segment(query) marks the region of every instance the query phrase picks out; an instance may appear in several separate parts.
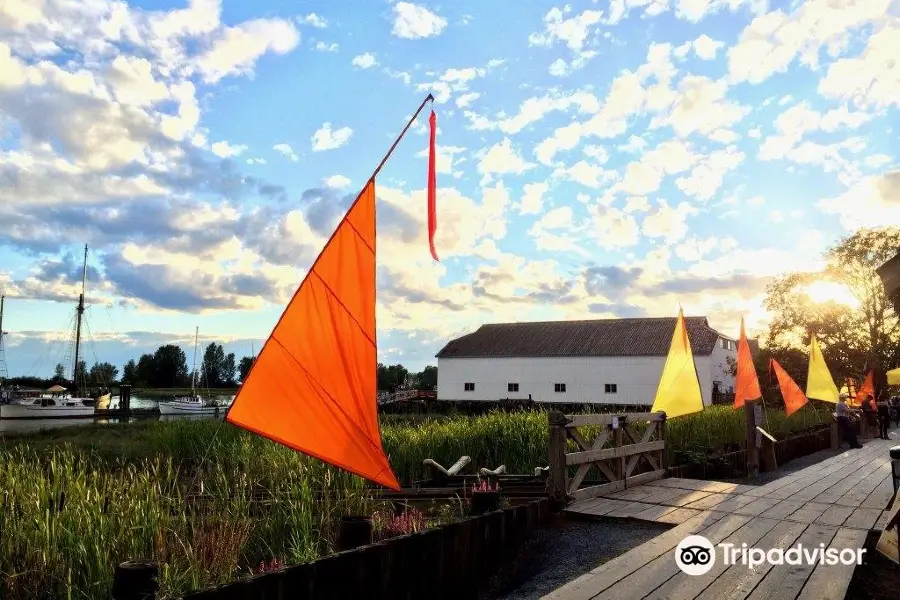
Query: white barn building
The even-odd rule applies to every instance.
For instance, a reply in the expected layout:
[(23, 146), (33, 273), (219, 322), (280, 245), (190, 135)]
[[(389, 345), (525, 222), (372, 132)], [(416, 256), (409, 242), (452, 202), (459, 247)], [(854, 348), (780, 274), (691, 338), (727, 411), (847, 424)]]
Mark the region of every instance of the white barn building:
[[(575, 404), (590, 403), (625, 405), (652, 405), (666, 359), (677, 319), (673, 317), (513, 323), (483, 325), (475, 332), (450, 341), (438, 354), (438, 401), (493, 401), (513, 399)], [(685, 317), (686, 324), (705, 406), (712, 403), (714, 386), (721, 393), (733, 393), (734, 379), (730, 373), (728, 357), (736, 359), (736, 341), (710, 328), (706, 317)]]

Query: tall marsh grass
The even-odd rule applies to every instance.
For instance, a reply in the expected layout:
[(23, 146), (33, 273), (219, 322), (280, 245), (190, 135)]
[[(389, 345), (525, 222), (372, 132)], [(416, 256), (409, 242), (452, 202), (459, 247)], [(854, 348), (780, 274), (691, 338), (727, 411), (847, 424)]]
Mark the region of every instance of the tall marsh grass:
[[(5, 600), (108, 599), (116, 562), (133, 558), (150, 558), (163, 561), (161, 598), (176, 597), (191, 589), (233, 580), (252, 566), (275, 559), (289, 563), (309, 561), (332, 551), (338, 519), (345, 514), (373, 513), (377, 502), (361, 480), (265, 440), (216, 421), (137, 422), (113, 427), (96, 425), (0, 440), (0, 597)], [(447, 466), (462, 455), (471, 455), (473, 467), (506, 465), (509, 473), (528, 473), (547, 462), (547, 415), (523, 412), (419, 421), (411, 425), (393, 421), (382, 426), (383, 445), (400, 480), (407, 483), (425, 476), (421, 460), (429, 457)], [(715, 406), (699, 414), (669, 421), (666, 444), (674, 451), (742, 442), (745, 429), (743, 412)], [(778, 436), (816, 424), (826, 415), (806, 408), (788, 419), (778, 410), (767, 411), (768, 429)]]

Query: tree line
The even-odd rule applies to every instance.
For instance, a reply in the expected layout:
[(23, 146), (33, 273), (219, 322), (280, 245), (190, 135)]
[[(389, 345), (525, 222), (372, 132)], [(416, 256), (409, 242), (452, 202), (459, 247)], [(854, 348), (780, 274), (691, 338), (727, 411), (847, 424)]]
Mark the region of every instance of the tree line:
[[(178, 345), (168, 344), (159, 347), (155, 352), (143, 354), (136, 360), (129, 360), (124, 366), (120, 374), (119, 368), (108, 362), (98, 362), (88, 368), (85, 361), (79, 361), (76, 377), (79, 385), (87, 387), (106, 387), (122, 383), (129, 384), (137, 388), (171, 388), (190, 387), (192, 379), (186, 353)], [(244, 356), (237, 361), (235, 353), (225, 353), (223, 345), (213, 342), (205, 347), (202, 358), (195, 375), (198, 386), (206, 388), (224, 388), (233, 387), (245, 380), (255, 360), (254, 356)], [(378, 363), (377, 368), (378, 390), (393, 392), (410, 389), (435, 390), (437, 385), (437, 366), (427, 366), (420, 372), (411, 372), (401, 364), (389, 365)], [(48, 387), (53, 384), (69, 384), (72, 375), (63, 364), (57, 364), (52, 379), (33, 377), (17, 377), (8, 379), (6, 383), (31, 387)]]

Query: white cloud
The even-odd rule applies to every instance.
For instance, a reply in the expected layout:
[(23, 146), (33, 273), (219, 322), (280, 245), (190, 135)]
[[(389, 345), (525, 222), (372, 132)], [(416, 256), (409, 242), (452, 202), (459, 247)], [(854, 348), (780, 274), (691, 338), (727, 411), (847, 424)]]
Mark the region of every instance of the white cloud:
[(718, 49), (724, 46), (724, 42), (714, 40), (705, 34), (693, 41), (693, 48), (698, 57), (704, 60), (715, 60)]
[(477, 170), (484, 175), (483, 184), (491, 181), (491, 175), (521, 174), (535, 166), (535, 165), (524, 160), (513, 146), (509, 138), (504, 139), (490, 147), (481, 158)]
[(392, 34), (398, 37), (406, 39), (420, 39), (439, 35), (447, 25), (447, 20), (424, 7), (419, 5), (401, 1), (396, 3), (393, 8), (394, 18)]
[(321, 41), (317, 41), (314, 47), (316, 51), (323, 52), (337, 52), (339, 49), (339, 43), (328, 43)]
[(378, 63), (375, 56), (370, 53), (364, 53), (356, 56), (352, 59), (351, 64), (357, 68), (366, 69), (376, 66)]
[(609, 249), (623, 248), (636, 245), (640, 238), (640, 229), (634, 217), (618, 209), (598, 203), (590, 207), (593, 224), (593, 231), (596, 241), (602, 248)]
[(262, 164), (266, 164), (266, 160), (262, 158), (247, 158), (246, 163), (250, 165)]
[(303, 17), (299, 18), (299, 22), (318, 28), (326, 28), (328, 24), (326, 19), (320, 16), (315, 13), (311, 13)]
[(543, 204), (543, 198), (549, 187), (547, 183), (542, 182), (526, 183), (523, 188), (523, 194), (520, 203), (520, 214), (537, 214), (541, 212)]
[(460, 108), (464, 108), (470, 106), (472, 102), (478, 99), (481, 95), (480, 93), (470, 92), (457, 97), (456, 102), (456, 106)]
[(354, 131), (349, 127), (343, 127), (336, 129), (332, 129), (332, 123), (326, 122), (311, 136), (312, 150), (316, 152), (336, 149), (341, 147), (348, 143)]
[(643, 219), (642, 230), (644, 235), (654, 238), (660, 237), (670, 244), (679, 241), (686, 235), (688, 228), (686, 221), (689, 216), (697, 213), (697, 209), (684, 201), (675, 207), (670, 207), (665, 200), (659, 200), (659, 205), (657, 209), (652, 211)]
[(347, 187), (351, 182), (351, 180), (343, 175), (337, 174), (326, 178), (324, 181), (325, 185), (328, 187), (336, 189), (343, 189)]
[(562, 10), (556, 7), (550, 9), (543, 18), (544, 26), (544, 31), (531, 34), (528, 39), (529, 44), (539, 46), (551, 46), (557, 41), (564, 42), (568, 48), (574, 51), (580, 51), (584, 45), (592, 28), (600, 22), (603, 12), (598, 10), (587, 10), (574, 17), (564, 19), (564, 14), (572, 9), (568, 6)]
[[(826, 75), (819, 81), (818, 92), (828, 98), (847, 100), (859, 107), (883, 108), (890, 106), (900, 106), (900, 61), (900, 46), (897, 42), (900, 37), (900, 23), (895, 20), (884, 22), (883, 26), (868, 39), (865, 49), (855, 58), (843, 58), (829, 65)], [(885, 4), (876, 0), (871, 0), (873, 13), (875, 5)]]
[(580, 51), (577, 56), (568, 62), (561, 58), (556, 59), (550, 66), (548, 70), (549, 74), (558, 77), (565, 77), (585, 67), (591, 59), (598, 55), (598, 51)]
[(283, 55), (294, 49), (300, 43), (300, 32), (288, 21), (277, 19), (258, 19), (242, 23), (233, 27), (226, 27), (213, 42), (211, 47), (196, 60), (197, 68), (203, 74), (205, 83), (214, 83), (229, 75), (247, 74), (251, 72), (256, 62), (264, 53), (271, 52)]
[(900, 171), (892, 171), (880, 175), (864, 178), (840, 195), (819, 201), (816, 206), (827, 214), (832, 214), (838, 217), (842, 226), (848, 231), (853, 231), (861, 227), (896, 226), (900, 221)]
[(273, 146), (273, 149), (291, 160), (291, 161), (296, 162), (299, 160), (299, 157), (288, 143), (280, 143)]
[(232, 145), (225, 141), (220, 141), (212, 144), (211, 147), (211, 151), (216, 155), (222, 158), (227, 158), (241, 155), (244, 152), (249, 148), (245, 145)]
[[(795, 59), (812, 68), (818, 68), (821, 49), (838, 47), (845, 42), (847, 35), (855, 30), (883, 20), (892, 0), (848, 0), (836, 3), (831, 0), (809, 0), (801, 4), (789, 14), (779, 9), (758, 16), (742, 31), (739, 42), (728, 50), (729, 76), (733, 82), (761, 83), (777, 72), (785, 72)], [(854, 78), (849, 89), (855, 89), (859, 78)], [(848, 70), (843, 74), (852, 75)]]

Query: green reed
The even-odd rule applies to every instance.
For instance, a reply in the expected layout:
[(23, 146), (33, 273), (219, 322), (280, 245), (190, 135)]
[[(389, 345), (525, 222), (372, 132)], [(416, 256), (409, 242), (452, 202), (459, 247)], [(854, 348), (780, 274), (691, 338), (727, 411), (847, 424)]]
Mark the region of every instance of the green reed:
[[(231, 581), (262, 561), (278, 558), (290, 564), (312, 560), (333, 550), (337, 523), (344, 514), (372, 514), (378, 501), (362, 480), (259, 437), (217, 421), (151, 422), (112, 426), (95, 425), (0, 439), (0, 596), (6, 600), (108, 599), (115, 563), (132, 558), (149, 558), (163, 561), (161, 598), (177, 597), (188, 590)], [(394, 418), (382, 425), (383, 446), (399, 479), (406, 484), (427, 476), (421, 461), (428, 457), (448, 466), (464, 454), (472, 457), (472, 468), (506, 466), (509, 473), (527, 473), (547, 463), (547, 414), (539, 412), (495, 413), (479, 416), (420, 418), (413, 425)], [(745, 435), (745, 413), (726, 407), (712, 407), (698, 414), (670, 420), (667, 425), (667, 448), (673, 452), (742, 442)], [(781, 410), (767, 410), (764, 426), (778, 438), (829, 419), (827, 410), (808, 407), (787, 419)]]

